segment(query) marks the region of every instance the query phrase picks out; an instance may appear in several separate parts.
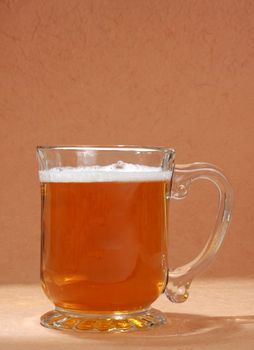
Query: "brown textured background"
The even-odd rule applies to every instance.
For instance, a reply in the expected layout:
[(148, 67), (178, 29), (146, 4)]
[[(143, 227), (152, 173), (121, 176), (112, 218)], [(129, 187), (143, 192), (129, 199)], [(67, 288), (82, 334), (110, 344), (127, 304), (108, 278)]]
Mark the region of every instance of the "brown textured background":
[[(38, 281), (39, 275), (40, 204), (35, 145), (42, 144), (142, 144), (171, 146), (177, 150), (177, 163), (204, 161), (215, 163), (223, 169), (233, 184), (235, 191), (234, 217), (228, 237), (216, 262), (203, 276), (253, 276), (254, 256), (253, 216), (254, 192), (252, 177), (254, 170), (253, 154), (254, 136), (254, 2), (246, 0), (195, 0), (175, 1), (151, 0), (109, 0), (105, 1), (49, 0), (0, 0), (0, 138), (1, 142), (0, 221), (0, 278), (2, 282)], [(202, 246), (212, 226), (216, 209), (216, 194), (209, 184), (195, 184), (188, 200), (171, 204), (171, 246), (172, 264), (176, 265), (184, 262), (195, 255)]]

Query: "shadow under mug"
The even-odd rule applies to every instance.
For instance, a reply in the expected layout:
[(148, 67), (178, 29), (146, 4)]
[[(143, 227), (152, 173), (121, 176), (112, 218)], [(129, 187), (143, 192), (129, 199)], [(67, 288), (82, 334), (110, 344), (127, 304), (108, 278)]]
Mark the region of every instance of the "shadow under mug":
[[(37, 147), (37, 156), (39, 164), (39, 176), (41, 184), (41, 219), (42, 225), (41, 258), (41, 279), (44, 292), (56, 307), (41, 317), (41, 324), (49, 328), (96, 331), (127, 331), (147, 328), (167, 322), (166, 318), (160, 311), (151, 309), (150, 305), (164, 292), (172, 302), (184, 302), (188, 297), (189, 287), (194, 276), (206, 268), (216, 254), (222, 243), (230, 221), (232, 202), (232, 188), (225, 176), (215, 166), (205, 163), (196, 163), (184, 165), (174, 165), (175, 150), (162, 147), (120, 146), (56, 146), (54, 147)], [(168, 206), (170, 199), (184, 199), (192, 182), (197, 180), (209, 180), (215, 185), (219, 193), (219, 207), (214, 230), (201, 253), (191, 262), (174, 270), (170, 269), (167, 258), (168, 240)]]

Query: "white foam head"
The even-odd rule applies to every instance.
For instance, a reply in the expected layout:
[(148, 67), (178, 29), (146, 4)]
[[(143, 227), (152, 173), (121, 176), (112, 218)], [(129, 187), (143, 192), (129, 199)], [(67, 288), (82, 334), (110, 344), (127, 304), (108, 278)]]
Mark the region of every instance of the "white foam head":
[(173, 172), (169, 170), (163, 170), (159, 167), (154, 167), (136, 164), (124, 163), (120, 161), (117, 163), (105, 166), (96, 166), (74, 167), (57, 167), (46, 170), (39, 170), (39, 177), (41, 182), (69, 183), (84, 182), (132, 182), (155, 181), (170, 181)]

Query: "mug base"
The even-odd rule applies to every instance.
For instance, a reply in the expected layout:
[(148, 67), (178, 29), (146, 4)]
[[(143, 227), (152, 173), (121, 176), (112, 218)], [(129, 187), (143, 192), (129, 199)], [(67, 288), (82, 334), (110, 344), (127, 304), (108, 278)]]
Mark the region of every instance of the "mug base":
[(126, 332), (147, 329), (167, 323), (166, 317), (159, 311), (155, 309), (148, 309), (135, 312), (121, 312), (110, 314), (93, 314), (78, 312), (56, 307), (56, 309), (48, 312), (41, 317), (40, 320), (41, 325), (48, 328), (62, 330), (70, 330), (82, 332)]

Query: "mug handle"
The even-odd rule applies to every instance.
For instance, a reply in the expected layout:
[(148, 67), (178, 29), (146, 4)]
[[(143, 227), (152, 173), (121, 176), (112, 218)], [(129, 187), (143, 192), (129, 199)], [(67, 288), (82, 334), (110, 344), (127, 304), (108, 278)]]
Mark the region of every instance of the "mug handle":
[(168, 277), (168, 283), (165, 292), (166, 295), (170, 301), (178, 303), (184, 302), (189, 297), (189, 288), (193, 279), (197, 274), (206, 269), (217, 253), (223, 241), (229, 225), (231, 217), (233, 198), (233, 191), (229, 182), (223, 173), (214, 165), (206, 163), (194, 163), (190, 164), (176, 165), (173, 176), (173, 180), (170, 198), (179, 200), (184, 198), (187, 196), (191, 183), (197, 180), (207, 180), (213, 183), (217, 188), (219, 195), (219, 205), (217, 217), (214, 229), (210, 235), (204, 248), (199, 255), (190, 262), (173, 270), (169, 270)]

